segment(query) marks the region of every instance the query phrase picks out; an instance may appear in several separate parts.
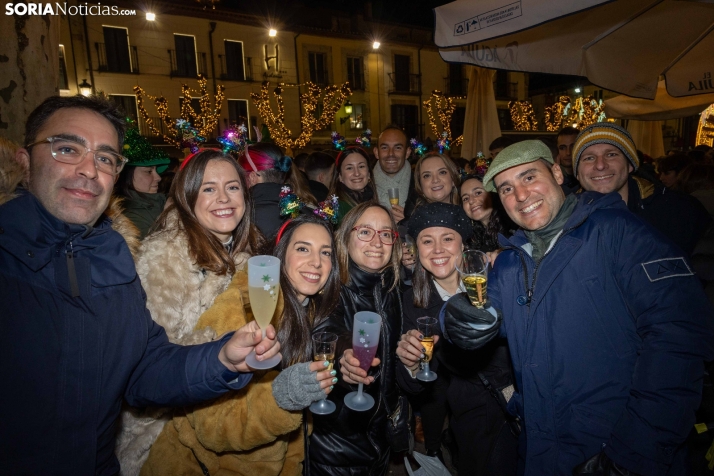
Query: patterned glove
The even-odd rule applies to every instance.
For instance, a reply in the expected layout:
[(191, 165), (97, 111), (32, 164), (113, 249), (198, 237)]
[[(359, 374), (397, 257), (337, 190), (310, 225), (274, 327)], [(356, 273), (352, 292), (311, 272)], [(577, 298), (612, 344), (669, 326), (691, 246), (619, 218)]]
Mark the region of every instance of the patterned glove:
[(309, 370), (310, 362), (306, 362), (293, 365), (282, 371), (274, 380), (272, 384), (272, 389), (273, 395), (279, 407), (289, 411), (301, 410), (305, 408), (315, 401), (323, 399), (327, 397), (316, 378), (317, 372)]

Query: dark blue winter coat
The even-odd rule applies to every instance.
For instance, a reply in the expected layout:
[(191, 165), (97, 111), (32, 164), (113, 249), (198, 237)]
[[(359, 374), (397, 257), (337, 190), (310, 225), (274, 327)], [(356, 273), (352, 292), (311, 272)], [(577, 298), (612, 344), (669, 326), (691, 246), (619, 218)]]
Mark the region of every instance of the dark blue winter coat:
[(219, 396), (229, 390), (244, 387), (251, 375), (228, 372), (216, 357), (225, 339), (204, 345), (183, 347), (169, 343), (163, 328), (154, 323), (145, 305), (145, 296), (125, 240), (111, 228), (108, 218), (101, 217), (95, 228), (67, 224), (54, 217), (30, 194), (26, 193), (0, 206), (0, 390), (0, 474), (67, 475), (115, 475), (119, 469), (114, 453), (115, 426), (123, 397), (133, 406), (191, 404)]
[[(489, 279), (489, 296), (494, 307), (503, 311), (504, 321), (501, 331), (508, 337), (518, 392), (509, 403), (525, 421), (520, 448), (527, 475), (570, 475), (574, 466), (604, 450), (616, 462), (642, 475), (685, 474), (683, 442), (695, 423), (694, 414), (702, 395), (703, 360), (714, 359), (714, 313), (681, 250), (628, 210), (618, 193), (606, 195), (590, 192), (583, 194), (554, 246), (537, 265), (523, 247), (531, 246), (521, 230), (509, 240), (500, 239), (506, 250), (499, 255)], [(528, 288), (534, 291), (528, 305)]]

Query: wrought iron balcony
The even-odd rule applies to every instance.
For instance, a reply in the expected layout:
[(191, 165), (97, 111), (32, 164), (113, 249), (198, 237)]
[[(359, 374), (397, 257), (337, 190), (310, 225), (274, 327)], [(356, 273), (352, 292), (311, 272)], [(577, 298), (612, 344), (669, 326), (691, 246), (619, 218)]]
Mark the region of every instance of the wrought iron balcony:
[(180, 77), (197, 78), (199, 74), (208, 79), (208, 71), (205, 52), (197, 52), (195, 55), (195, 63), (189, 58), (178, 59), (176, 54), (176, 50), (167, 50), (170, 57), (170, 77)]
[(244, 57), (244, 67), (242, 77), (240, 74), (240, 69), (236, 71), (227, 67), (226, 59), (226, 55), (219, 55), (218, 56), (221, 68), (220, 73), (220, 80), (245, 81), (253, 81), (253, 63), (251, 57)]
[(135, 74), (139, 74), (138, 55), (136, 46), (129, 46), (129, 60), (127, 64), (126, 58), (120, 58), (113, 55), (107, 55), (106, 48), (104, 43), (95, 42), (95, 47), (98, 59), (97, 71)]
[(419, 94), (421, 90), (420, 74), (412, 74), (398, 73), (392, 72), (394, 73), (389, 73), (390, 85), (388, 92), (390, 94)]

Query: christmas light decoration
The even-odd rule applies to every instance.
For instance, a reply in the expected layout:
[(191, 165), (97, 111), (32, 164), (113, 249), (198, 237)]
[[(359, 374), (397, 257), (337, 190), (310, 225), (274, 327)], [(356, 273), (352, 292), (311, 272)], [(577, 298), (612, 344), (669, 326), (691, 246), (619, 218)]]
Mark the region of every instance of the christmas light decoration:
[(701, 113), (696, 139), (695, 145), (707, 145), (711, 147), (714, 146), (714, 103)]
[[(340, 86), (330, 85), (322, 89), (310, 81), (304, 84), (308, 88), (307, 92), (300, 95), (301, 113), (301, 132), (296, 138), (292, 138), (292, 132), (285, 124), (285, 107), (282, 95), (284, 88), (302, 86), (304, 85), (289, 85), (285, 83), (279, 83), (273, 92), (277, 107), (277, 114), (273, 112), (270, 102), (269, 82), (265, 81), (262, 85), (260, 93), (251, 93), (251, 97), (262, 119), (267, 126), (273, 140), (280, 146), (287, 149), (303, 148), (309, 143), (315, 131), (326, 128), (332, 124), (336, 113), (352, 93), (348, 81)], [(316, 111), (320, 101), (323, 106), (321, 114), (317, 118)]]
[(536, 131), (538, 122), (536, 120), (532, 105), (529, 101), (510, 101), (508, 105), (509, 107), (513, 124), (514, 130), (521, 131)]
[[(453, 97), (445, 96), (440, 90), (433, 90), (429, 99), (422, 102), (427, 111), (431, 128), (435, 136), (440, 137), (444, 131), (451, 145), (458, 146), (463, 142), (463, 135), (453, 140), (451, 133), (451, 119), (456, 107), (453, 99), (465, 99), (465, 97)], [(442, 132), (439, 131), (439, 124), (437, 124), (435, 117), (435, 112), (438, 117)]]
[[(221, 85), (217, 86), (217, 92), (214, 99), (215, 108), (211, 108), (211, 96), (207, 90), (207, 80), (200, 74), (198, 78), (199, 91), (192, 90), (186, 83), (182, 85), (183, 102), (179, 116), (181, 120), (192, 123), (198, 127), (198, 136), (207, 137), (217, 126), (223, 101), (225, 97), (225, 87)], [(168, 130), (175, 130), (176, 119), (172, 118), (169, 112), (168, 100), (163, 96), (154, 97), (148, 94), (138, 85), (133, 88), (137, 99), (137, 107), (146, 124), (154, 135), (162, 137), (169, 144), (181, 148), (182, 137), (178, 135), (170, 136), (161, 133), (150, 117), (144, 103), (144, 97), (152, 100), (159, 116)], [(192, 94), (200, 94), (200, 113), (196, 112), (191, 105)]]
[(559, 131), (563, 126), (563, 121), (567, 116), (568, 107), (571, 102), (570, 96), (561, 96), (558, 101), (549, 107), (545, 107), (545, 115), (546, 131)]

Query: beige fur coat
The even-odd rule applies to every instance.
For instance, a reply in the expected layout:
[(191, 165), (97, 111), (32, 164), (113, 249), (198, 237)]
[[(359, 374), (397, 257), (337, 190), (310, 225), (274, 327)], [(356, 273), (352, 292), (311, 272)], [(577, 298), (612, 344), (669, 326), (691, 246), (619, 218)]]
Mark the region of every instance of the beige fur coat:
[[(153, 233), (144, 239), (141, 245), (136, 264), (138, 273), (147, 296), (147, 306), (154, 320), (164, 328), (171, 342), (184, 345), (204, 343), (216, 338), (216, 332), (210, 327), (194, 330), (201, 314), (211, 307), (216, 297), (226, 289), (231, 280), (231, 275), (220, 276), (198, 267), (190, 256), (186, 234), (180, 229), (176, 217), (170, 217), (168, 229)], [(124, 408), (115, 451), (121, 463), (121, 476), (134, 476), (138, 474), (148, 455), (149, 450), (167, 422), (172, 418), (172, 412), (162, 408), (142, 409)], [(234, 260), (237, 270), (246, 269), (249, 254), (238, 253)]]

